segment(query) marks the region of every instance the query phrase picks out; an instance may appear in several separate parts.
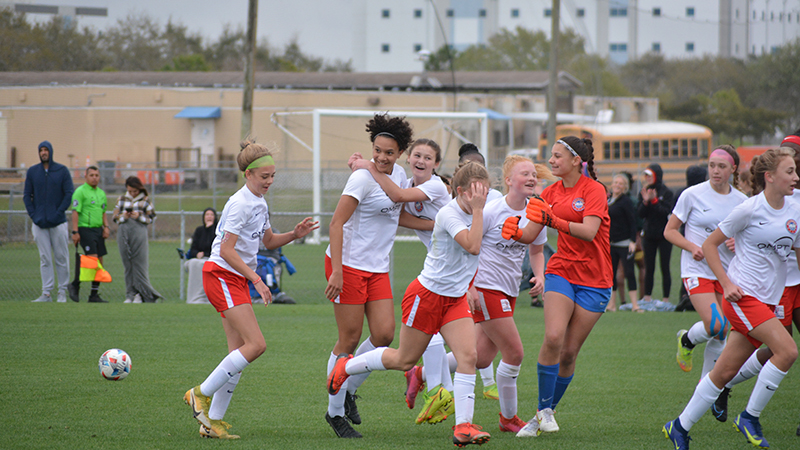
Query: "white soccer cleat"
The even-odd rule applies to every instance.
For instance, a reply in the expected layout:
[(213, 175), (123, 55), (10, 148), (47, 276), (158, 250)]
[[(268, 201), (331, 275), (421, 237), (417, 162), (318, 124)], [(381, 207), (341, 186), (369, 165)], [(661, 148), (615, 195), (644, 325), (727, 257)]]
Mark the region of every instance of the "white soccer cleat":
[(554, 418), (555, 412), (550, 408), (546, 408), (537, 412), (536, 417), (539, 423), (539, 428), (541, 432), (548, 433), (553, 433), (559, 431), (559, 427)]
[(541, 432), (538, 419), (538, 414), (531, 418), (524, 427), (517, 432), (516, 437), (537, 437)]

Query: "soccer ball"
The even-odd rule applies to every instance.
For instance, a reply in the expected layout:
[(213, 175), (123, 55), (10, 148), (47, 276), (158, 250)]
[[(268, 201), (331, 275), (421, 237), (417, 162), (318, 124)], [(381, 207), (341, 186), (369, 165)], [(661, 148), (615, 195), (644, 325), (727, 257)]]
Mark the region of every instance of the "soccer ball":
[(128, 376), (132, 367), (131, 357), (124, 351), (116, 348), (108, 350), (102, 354), (99, 360), (99, 369), (100, 373), (105, 379), (114, 381), (123, 379)]

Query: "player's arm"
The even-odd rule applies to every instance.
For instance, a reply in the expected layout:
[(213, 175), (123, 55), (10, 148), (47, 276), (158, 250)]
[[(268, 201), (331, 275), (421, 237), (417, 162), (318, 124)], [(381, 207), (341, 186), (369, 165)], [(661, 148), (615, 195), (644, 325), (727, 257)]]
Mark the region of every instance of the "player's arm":
[(295, 226), (295, 228), (290, 232), (276, 234), (272, 232), (271, 228), (267, 229), (262, 237), (262, 241), (265, 247), (271, 250), (278, 248), (300, 238), (304, 237), (312, 231), (319, 228), (319, 222), (310, 217), (307, 217)]
[(352, 160), (351, 169), (355, 170), (360, 169), (367, 169), (375, 180), (390, 199), (394, 202), (404, 202), (429, 201), (428, 196), (421, 190), (415, 187), (409, 188), (402, 188), (393, 182), (388, 175), (378, 170), (373, 162), (365, 159)]
[(704, 257), (702, 248), (686, 239), (684, 235), (680, 233), (680, 228), (684, 223), (674, 214), (672, 214), (669, 219), (665, 227), (663, 234), (666, 240), (684, 250), (692, 254), (693, 259), (699, 261), (703, 261)]
[(417, 217), (409, 213), (404, 209), (401, 212), (399, 219), (399, 225), (406, 228), (423, 231), (432, 231), (434, 227), (434, 221)]
[(325, 290), (326, 297), (330, 300), (335, 298), (341, 293), (343, 281), (342, 257), (343, 239), (343, 226), (350, 218), (355, 211), (359, 203), (357, 199), (348, 195), (342, 195), (337, 206), (330, 223), (329, 228), (330, 247), (332, 272)]
[(543, 293), (544, 287), (544, 277), (545, 261), (543, 249), (544, 249), (544, 244), (529, 244), (529, 254), (530, 266), (534, 276), (529, 280), (532, 286), (529, 293), (531, 297), (535, 297)]
[(720, 259), (718, 247), (729, 238), (717, 227), (703, 243), (702, 248), (706, 262), (722, 286), (724, 298), (731, 302), (737, 302), (743, 295), (743, 291), (729, 279)]
[(472, 207), (472, 224), (470, 228), (460, 231), (454, 236), (454, 240), (468, 252), (473, 255), (479, 255), (483, 233), (483, 209), (488, 191), (487, 186), (482, 183), (474, 182), (469, 190), (466, 194), (466, 200)]
[(265, 286), (259, 275), (244, 262), (234, 247), (240, 236), (224, 230), (220, 245), (220, 256), (237, 272), (242, 275), (251, 282), (258, 293), (264, 301), (266, 307), (271, 302), (272, 298), (269, 288)]

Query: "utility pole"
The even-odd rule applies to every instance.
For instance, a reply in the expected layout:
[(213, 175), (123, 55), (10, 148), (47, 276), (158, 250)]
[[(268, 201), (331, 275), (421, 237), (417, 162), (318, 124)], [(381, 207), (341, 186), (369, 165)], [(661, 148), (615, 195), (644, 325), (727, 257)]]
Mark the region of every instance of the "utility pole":
[(549, 159), (549, 153), (555, 142), (556, 130), (557, 107), (558, 91), (558, 56), (560, 9), (560, 0), (552, 0), (551, 19), (551, 39), (549, 65), (548, 102), (547, 148), (543, 149), (539, 149), (541, 157), (546, 160)]
[(248, 19), (247, 31), (245, 47), (245, 58), (244, 81), (242, 111), (241, 134), (241, 139), (244, 139), (251, 135), (252, 127), (253, 90), (254, 84), (254, 64), (256, 44), (256, 33), (258, 9), (258, 0), (249, 0)]

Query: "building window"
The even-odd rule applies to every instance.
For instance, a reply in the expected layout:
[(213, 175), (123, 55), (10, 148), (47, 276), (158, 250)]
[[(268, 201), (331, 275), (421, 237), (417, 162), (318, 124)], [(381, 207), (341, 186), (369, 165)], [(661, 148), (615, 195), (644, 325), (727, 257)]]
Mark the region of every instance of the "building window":
[(627, 50), (627, 44), (625, 43), (614, 43), (610, 44), (610, 51), (613, 52), (626, 52)]
[(687, 7), (686, 10), (686, 16), (689, 17), (694, 17), (695, 15), (695, 11), (694, 7)]
[(779, 47), (777, 46), (772, 46), (771, 49), (771, 54), (775, 54), (778, 53), (779, 49)]
[(694, 43), (692, 42), (687, 42), (685, 46), (686, 50), (686, 52), (694, 52)]
[(479, 17), (484, 18), (485, 18), (487, 13), (486, 10), (487, 9), (479, 9)]
[(756, 20), (756, 12), (757, 11), (753, 10), (753, 20)]
[(661, 15), (661, 8), (657, 7), (656, 7), (652, 9), (652, 15), (655, 17), (660, 17)]
[(661, 45), (659, 42), (656, 42), (652, 43), (652, 52), (656, 53), (660, 53), (661, 49)]
[(381, 13), (383, 19), (384, 18), (389, 18), (390, 16), (390, 10), (388, 9), (383, 9)]
[(552, 10), (550, 9), (545, 9), (544, 12), (544, 17), (551, 17), (552, 15)]
[(414, 44), (413, 49), (414, 47), (414, 52), (417, 53), (421, 51), (422, 49), (422, 44)]
[(446, 12), (446, 17), (451, 18), (455, 17), (454, 16), (454, 10), (452, 9), (448, 9)]
[(515, 9), (511, 9), (511, 18), (518, 18), (519, 16), (519, 9), (513, 8)]
[(735, 17), (738, 21), (739, 18), (740, 12), (738, 8), (735, 11)]
[(585, 15), (585, 9), (583, 8), (578, 8), (576, 12), (576, 16), (580, 18), (584, 17)]
[(739, 52), (739, 46), (738, 42), (735, 46), (735, 52), (738, 56)]
[(626, 17), (627, 15), (627, 8), (611, 8), (610, 11), (610, 16), (615, 17)]
[(382, 53), (389, 53), (390, 51), (390, 44), (386, 43), (381, 45), (381, 49)]
[(420, 9), (415, 9), (413, 14), (414, 18), (422, 18), (422, 10)]
[(771, 18), (770, 20), (774, 22), (774, 12), (771, 12)]

